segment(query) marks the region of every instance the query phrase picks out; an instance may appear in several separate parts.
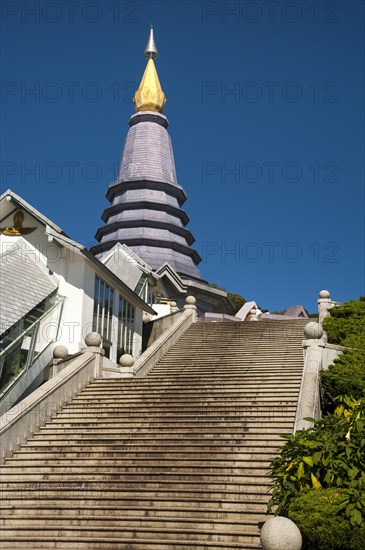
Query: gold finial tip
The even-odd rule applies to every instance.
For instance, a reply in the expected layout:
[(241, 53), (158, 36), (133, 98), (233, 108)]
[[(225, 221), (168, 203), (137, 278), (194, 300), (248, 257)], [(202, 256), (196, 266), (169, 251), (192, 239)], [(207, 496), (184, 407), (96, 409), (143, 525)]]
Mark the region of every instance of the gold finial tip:
[(137, 112), (142, 111), (156, 111), (162, 113), (166, 102), (166, 98), (160, 84), (153, 58), (149, 58), (148, 62), (139, 87), (134, 96), (133, 101)]

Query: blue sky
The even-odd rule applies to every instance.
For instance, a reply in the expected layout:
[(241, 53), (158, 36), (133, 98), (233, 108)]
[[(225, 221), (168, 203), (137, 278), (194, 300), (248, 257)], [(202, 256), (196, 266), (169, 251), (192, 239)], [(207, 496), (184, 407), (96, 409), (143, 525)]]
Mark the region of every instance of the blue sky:
[(184, 207), (191, 219), (189, 227), (197, 239), (194, 245), (204, 259), (199, 267), (204, 278), (274, 311), (299, 303), (315, 312), (318, 290), (328, 288), (334, 300), (343, 301), (364, 294), (364, 7), (363, 1), (228, 2), (172, 1), (42, 1), (3, 1), (2, 6), (2, 191), (10, 187), (64, 229), (73, 238), (91, 247), (107, 201), (104, 195), (118, 165), (133, 108), (131, 98), (145, 68), (144, 49), (151, 21), (154, 25), (159, 56), (156, 65), (167, 102), (165, 113), (169, 120), (178, 178), (189, 198)]

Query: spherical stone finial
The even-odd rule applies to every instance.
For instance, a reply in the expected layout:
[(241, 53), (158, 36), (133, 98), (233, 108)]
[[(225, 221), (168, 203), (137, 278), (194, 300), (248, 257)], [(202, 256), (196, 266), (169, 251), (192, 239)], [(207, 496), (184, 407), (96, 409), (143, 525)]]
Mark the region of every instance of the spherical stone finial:
[(296, 524), (288, 518), (277, 516), (266, 521), (261, 530), (260, 536), (260, 540), (263, 550), (301, 550), (302, 546), (302, 536)]
[(323, 328), (322, 327), (319, 323), (315, 322), (310, 322), (305, 325), (304, 330), (304, 335), (306, 339), (319, 339), (323, 336), (324, 332)]
[(190, 295), (186, 297), (185, 302), (188, 305), (195, 305), (196, 303), (196, 298), (193, 296)]
[(322, 299), (329, 299), (330, 297), (330, 292), (327, 290), (321, 290), (319, 293), (319, 298)]
[(67, 357), (68, 355), (68, 350), (66, 346), (62, 345), (57, 345), (53, 350), (53, 358), (56, 359), (63, 359)]
[(86, 346), (91, 347), (100, 347), (102, 340), (101, 336), (96, 332), (91, 332), (87, 334), (85, 338), (85, 342)]
[(151, 318), (149, 314), (145, 312), (143, 314), (143, 323), (147, 323), (151, 321)]
[(171, 307), (173, 308), (177, 307), (177, 303), (174, 301), (173, 300), (170, 304)]
[(134, 363), (134, 358), (129, 354), (124, 354), (120, 357), (119, 361), (119, 365), (122, 367), (132, 367)]

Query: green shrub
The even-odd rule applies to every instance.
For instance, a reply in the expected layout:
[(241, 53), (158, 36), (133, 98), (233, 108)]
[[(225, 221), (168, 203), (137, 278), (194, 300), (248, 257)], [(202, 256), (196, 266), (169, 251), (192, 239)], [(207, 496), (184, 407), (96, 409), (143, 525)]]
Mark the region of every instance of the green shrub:
[(357, 399), (361, 397), (365, 396), (365, 297), (361, 297), (358, 301), (352, 300), (330, 310), (331, 315), (325, 319), (323, 325), (328, 337), (330, 343), (342, 345), (349, 348), (330, 366), (328, 370), (321, 373), (322, 385), (328, 401), (333, 403), (336, 398), (340, 395), (350, 395)]
[(350, 395), (355, 398), (359, 398), (365, 396), (365, 350), (354, 350), (352, 349), (345, 352), (330, 366), (328, 370), (321, 373), (322, 386), (327, 396), (327, 400), (333, 403), (336, 398), (340, 395)]
[[(365, 490), (365, 400), (357, 402), (347, 398), (343, 398), (334, 414), (315, 421), (311, 429), (297, 431), (294, 435), (285, 436), (287, 442), (283, 447), (279, 456), (274, 458), (271, 463), (272, 495), (268, 505), (270, 511), (275, 507), (278, 514), (285, 515), (291, 503), (300, 493), (322, 488), (337, 487), (347, 488), (356, 492)], [(345, 513), (349, 515), (350, 520), (358, 524), (365, 519), (365, 501), (363, 506), (346, 507)]]
[(303, 538), (303, 550), (364, 550), (364, 539), (361, 540), (361, 531), (363, 531), (363, 527), (351, 525), (349, 518), (344, 514), (343, 505), (343, 501), (349, 498), (348, 490), (331, 488), (329, 489), (312, 490), (296, 498), (289, 507), (288, 516), (292, 521), (294, 521), (300, 530)]
[(356, 529), (352, 536), (350, 550), (364, 550), (365, 542), (365, 524), (358, 529)]
[(330, 309), (330, 316), (325, 318), (323, 325), (329, 340), (332, 343), (351, 347), (356, 346), (358, 337), (362, 337), (363, 344), (365, 344), (364, 340), (365, 336), (364, 331), (365, 307), (365, 297), (363, 296), (356, 300), (345, 302), (339, 306)]

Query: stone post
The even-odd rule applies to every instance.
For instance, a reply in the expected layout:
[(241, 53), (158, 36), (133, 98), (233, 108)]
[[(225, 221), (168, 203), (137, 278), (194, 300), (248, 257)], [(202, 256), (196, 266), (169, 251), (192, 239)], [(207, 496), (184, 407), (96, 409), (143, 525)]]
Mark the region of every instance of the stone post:
[(49, 365), (49, 379), (50, 379), (57, 375), (62, 368), (62, 364), (68, 357), (68, 350), (66, 346), (62, 345), (56, 345), (53, 350), (53, 358)]
[(81, 353), (91, 352), (95, 354), (95, 378), (102, 377), (102, 369), (103, 363), (102, 359), (105, 354), (104, 350), (101, 347), (102, 339), (100, 335), (96, 332), (91, 332), (86, 335), (85, 340), (86, 347), (81, 348)]
[(196, 298), (193, 296), (187, 296), (185, 300), (185, 304), (184, 309), (186, 311), (192, 311), (193, 313), (193, 322), (196, 322), (197, 315)]
[(331, 300), (329, 291), (325, 290), (321, 290), (319, 294), (319, 297), (317, 302), (318, 304), (319, 319), (319, 323), (322, 324), (325, 317), (329, 316), (330, 315), (329, 311), (334, 305)]
[(129, 354), (123, 354), (120, 358), (119, 360), (119, 364), (122, 369), (123, 373), (123, 377), (133, 377), (135, 374), (133, 370), (134, 360), (133, 356)]
[(322, 366), (322, 354), (326, 344), (326, 337), (322, 327), (319, 323), (313, 322), (309, 322), (304, 329), (305, 340), (303, 341), (304, 359), (304, 367), (294, 426), (294, 432), (301, 429), (306, 429), (312, 426), (312, 423), (303, 419), (307, 417), (318, 419), (321, 417), (320, 397), (320, 373)]

